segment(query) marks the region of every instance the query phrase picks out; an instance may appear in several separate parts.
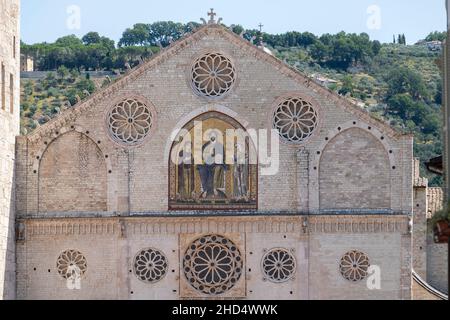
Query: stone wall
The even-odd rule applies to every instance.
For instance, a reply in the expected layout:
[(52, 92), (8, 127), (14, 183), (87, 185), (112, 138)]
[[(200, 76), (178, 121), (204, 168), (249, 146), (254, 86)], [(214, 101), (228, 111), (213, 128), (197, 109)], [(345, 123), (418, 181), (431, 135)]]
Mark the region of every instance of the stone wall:
[(358, 128), (353, 128), (347, 130), (331, 141), (323, 153), (320, 163), (320, 209), (391, 209), (390, 173), (391, 169), (389, 163), (388, 152), (378, 140), (370, 133)]
[(50, 145), (41, 160), (41, 167), (39, 181), (39, 211), (44, 213), (53, 212), (107, 212), (107, 195), (106, 186), (107, 174), (105, 161), (103, 155), (95, 142), (83, 134), (76, 132), (69, 132), (59, 138)]
[[(410, 299), (411, 273), (402, 274), (402, 265), (409, 265), (410, 253), (409, 244), (408, 218), (399, 216), (347, 216), (335, 217), (329, 216), (305, 217), (255, 217), (161, 218), (33, 219), (20, 221), (22, 231), (17, 245), (18, 263), (18, 299), (25, 299), (187, 299), (208, 297), (189, 286), (185, 271), (184, 262), (186, 252), (193, 240), (206, 235), (221, 235), (233, 241), (242, 258), (242, 270), (233, 289), (232, 297), (251, 300), (280, 299)], [(371, 264), (380, 267), (381, 283), (379, 289), (369, 290), (367, 278), (355, 283), (344, 279), (338, 268), (343, 255), (350, 250), (360, 250), (368, 255)], [(148, 248), (160, 251), (166, 258), (165, 272), (159, 281), (152, 283), (144, 282), (136, 276), (134, 265), (136, 255)], [(262, 266), (263, 257), (273, 249), (284, 249), (295, 257), (295, 269), (288, 281), (274, 282), (264, 273)], [(80, 289), (71, 290), (57, 267), (57, 258), (66, 250), (77, 250), (86, 258), (87, 268), (82, 277)]]
[[(427, 245), (427, 276), (426, 278), (430, 285), (444, 293), (448, 293), (448, 244), (438, 244), (434, 243), (433, 234), (430, 226), (428, 226)], [(442, 210), (444, 202), (443, 190), (440, 188), (428, 188), (428, 202), (429, 206), (428, 213), (428, 217), (432, 218), (437, 211)]]
[(438, 290), (444, 293), (448, 294), (448, 244), (436, 244), (433, 240), (433, 236), (430, 231), (430, 234), (428, 235), (427, 258), (427, 280), (429, 284)]
[(427, 215), (426, 215), (428, 206), (427, 197), (427, 187), (415, 187), (414, 190), (414, 202), (415, 206), (414, 210), (413, 237), (413, 267), (415, 271), (422, 279), (426, 279), (427, 271), (427, 263), (428, 247), (427, 236), (428, 232), (427, 219)]
[(15, 137), (19, 134), (19, 115), (20, 111), (19, 102), (20, 91), (19, 80), (20, 57), (19, 18), (19, 0), (0, 0), (0, 299), (13, 299), (15, 295), (15, 260), (14, 237), (14, 182)]

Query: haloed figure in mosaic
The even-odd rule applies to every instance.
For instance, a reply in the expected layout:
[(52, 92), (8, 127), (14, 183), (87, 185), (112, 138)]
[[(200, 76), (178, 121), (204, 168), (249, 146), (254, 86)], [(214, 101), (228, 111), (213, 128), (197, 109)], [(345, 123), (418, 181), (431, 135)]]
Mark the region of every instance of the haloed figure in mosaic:
[(178, 157), (179, 155), (178, 176), (178, 194), (181, 199), (187, 199), (191, 198), (194, 190), (194, 170), (193, 161), (192, 146), (190, 141), (182, 142), (183, 146), (179, 152)]
[(217, 198), (226, 198), (225, 191), (225, 173), (228, 169), (228, 167), (225, 163), (225, 152), (223, 144), (218, 139), (220, 132), (212, 131), (209, 135), (209, 141), (203, 145), (202, 150), (204, 164), (197, 166), (197, 169), (199, 173), (201, 182), (202, 198), (214, 197)]
[[(233, 195), (236, 200), (248, 200), (248, 171), (249, 159), (248, 154), (245, 153), (245, 146), (243, 146), (239, 143), (236, 143), (235, 146), (234, 162), (233, 179)], [(243, 161), (240, 159), (243, 155)]]

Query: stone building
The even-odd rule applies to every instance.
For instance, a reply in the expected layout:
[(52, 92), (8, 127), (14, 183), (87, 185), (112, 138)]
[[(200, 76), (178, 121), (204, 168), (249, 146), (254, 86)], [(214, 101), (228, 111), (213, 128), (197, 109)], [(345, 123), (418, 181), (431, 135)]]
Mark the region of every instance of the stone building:
[[(111, 84), (31, 133), (17, 138), (15, 160), (15, 204), (16, 222), (15, 247), (17, 270), (17, 299), (403, 299), (412, 299), (413, 238), (411, 234), (414, 196), (413, 136), (400, 134), (351, 103), (275, 58), (263, 47), (257, 47), (220, 25), (211, 11), (209, 21)], [(423, 256), (415, 262), (426, 273)], [(8, 279), (14, 288), (12, 273)]]
[(34, 70), (34, 59), (32, 56), (25, 54), (21, 54), (20, 65), (20, 71), (23, 72), (33, 72)]
[(413, 261), (413, 299), (416, 300), (442, 299), (448, 292), (448, 248), (447, 244), (438, 244), (434, 242), (433, 231), (430, 222), (434, 215), (443, 208), (444, 198), (443, 190), (440, 188), (429, 188), (427, 179), (420, 178), (419, 171), (419, 160), (414, 161), (414, 204), (413, 235), (412, 239), (413, 249), (412, 253)]
[(15, 138), (19, 133), (19, 116), (20, 112), (19, 101), (20, 96), (19, 73), (20, 64), (19, 17), (19, 0), (0, 0), (0, 118), (0, 299), (4, 298), (9, 299), (15, 297), (15, 290), (14, 225), (14, 188), (13, 183), (15, 151)]
[[(361, 110), (210, 19), (208, 23), (136, 68), (110, 86), (26, 136), (18, 138), (16, 168), (18, 236), (17, 246), (18, 298), (35, 299), (75, 298), (148, 299), (210, 298), (285, 299), (411, 299), (411, 238), (409, 222), (412, 211), (412, 137), (398, 133)], [(211, 145), (218, 154), (227, 159), (221, 147), (235, 144), (220, 134), (233, 129), (247, 132), (280, 129), (270, 148), (273, 152), (279, 144), (279, 168), (275, 174), (263, 175), (264, 163), (250, 163), (248, 153), (244, 153), (243, 161), (217, 165), (186, 161), (195, 157), (193, 150), (200, 149), (205, 154)], [(367, 283), (369, 266), (379, 266), (381, 274), (381, 290), (370, 290)], [(257, 149), (257, 141), (249, 139), (241, 149)], [(69, 290), (76, 277), (80, 283), (79, 290)], [(172, 162), (172, 154), (183, 159), (181, 163)], [(194, 140), (195, 135), (201, 136), (199, 145)]]

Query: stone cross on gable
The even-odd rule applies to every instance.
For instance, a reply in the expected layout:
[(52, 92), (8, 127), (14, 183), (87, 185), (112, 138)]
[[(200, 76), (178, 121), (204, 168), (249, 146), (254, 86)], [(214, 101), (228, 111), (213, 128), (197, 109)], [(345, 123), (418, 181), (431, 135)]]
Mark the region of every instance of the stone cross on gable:
[(209, 9), (212, 11), (208, 12), (208, 17), (209, 15), (210, 19), (208, 23), (213, 24), (215, 24), (216, 23), (215, 18), (215, 17), (217, 14), (215, 13), (213, 8)]

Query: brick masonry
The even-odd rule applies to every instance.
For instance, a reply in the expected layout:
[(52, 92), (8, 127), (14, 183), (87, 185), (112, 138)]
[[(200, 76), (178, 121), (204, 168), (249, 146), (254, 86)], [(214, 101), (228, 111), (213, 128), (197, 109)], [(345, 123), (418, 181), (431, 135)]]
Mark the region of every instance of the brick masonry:
[[(411, 286), (401, 275), (401, 266), (409, 264), (398, 257), (403, 255), (402, 237), (406, 237), (406, 242), (410, 243), (407, 217), (398, 216), (352, 216), (330, 217), (324, 216), (308, 217), (267, 216), (263, 217), (153, 218), (139, 218), (41, 219), (23, 220), (23, 236), (18, 242), (19, 274), (24, 274), (18, 280), (19, 299), (153, 299), (207, 298), (191, 289), (185, 279), (182, 263), (186, 247), (192, 240), (207, 234), (224, 234), (237, 245), (243, 256), (245, 269), (232, 297), (255, 299), (407, 299), (410, 290), (401, 291), (401, 285)], [(339, 272), (339, 260), (350, 249), (359, 249), (368, 254), (373, 264), (381, 268), (381, 290), (372, 291), (367, 289), (366, 281), (352, 283), (344, 279)], [(286, 248), (292, 252), (297, 262), (297, 266), (294, 278), (284, 283), (276, 284), (265, 280), (261, 267), (261, 261), (264, 253), (273, 248)], [(132, 273), (133, 259), (138, 252), (146, 248), (156, 248), (164, 253), (168, 261), (167, 273), (161, 281), (152, 285), (143, 283)], [(67, 290), (66, 281), (56, 270), (56, 258), (66, 249), (78, 249), (87, 259), (88, 270), (82, 280), (80, 290)]]
[[(320, 170), (320, 209), (391, 209), (390, 175), (391, 167), (389, 162), (388, 153), (378, 139), (371, 134), (359, 128), (353, 128), (345, 131), (332, 140), (323, 152), (319, 170)], [(365, 163), (365, 166), (360, 166), (360, 163)]]
[[(105, 160), (103, 155), (95, 142), (88, 137), (75, 131), (68, 133), (50, 145), (44, 154), (39, 172), (40, 176), (39, 183), (39, 212), (103, 212), (107, 211), (107, 193), (106, 189), (107, 173)], [(61, 172), (61, 168), (66, 168), (65, 172)], [(60, 193), (58, 197), (53, 196)]]

